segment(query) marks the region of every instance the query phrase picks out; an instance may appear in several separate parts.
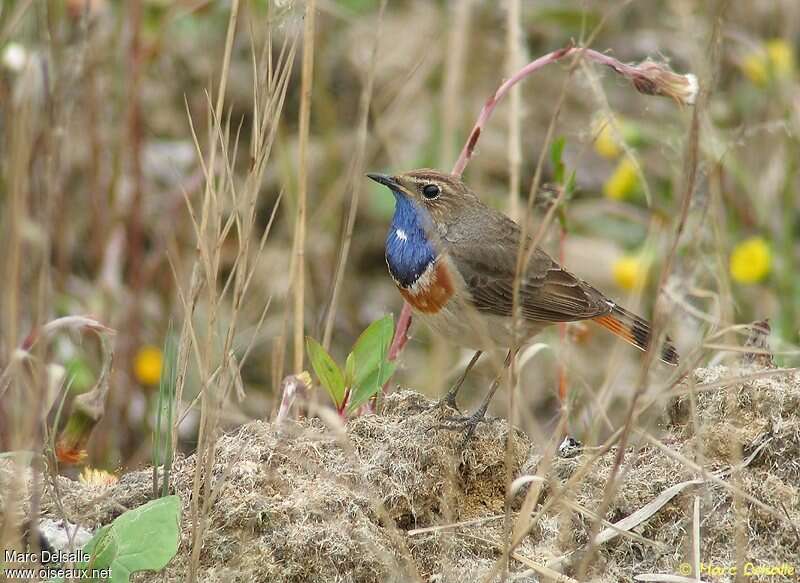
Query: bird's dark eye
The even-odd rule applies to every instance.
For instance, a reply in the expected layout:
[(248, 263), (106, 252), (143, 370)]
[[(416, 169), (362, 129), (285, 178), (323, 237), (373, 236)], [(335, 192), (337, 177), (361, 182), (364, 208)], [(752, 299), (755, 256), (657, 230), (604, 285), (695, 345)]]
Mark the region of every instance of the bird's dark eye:
[(439, 186), (435, 184), (428, 184), (423, 187), (422, 192), (424, 196), (428, 199), (434, 199), (439, 196), (441, 191)]

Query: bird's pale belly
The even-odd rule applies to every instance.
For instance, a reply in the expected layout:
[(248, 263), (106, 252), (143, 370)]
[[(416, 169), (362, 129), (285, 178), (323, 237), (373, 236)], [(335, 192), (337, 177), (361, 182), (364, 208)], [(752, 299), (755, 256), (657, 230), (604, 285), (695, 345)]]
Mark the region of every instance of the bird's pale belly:
[[(456, 278), (452, 277), (446, 261), (441, 258), (429, 266), (413, 286), (405, 287), (398, 286), (400, 293), (413, 309), (415, 318), (422, 321), (448, 341), (458, 345), (476, 350), (490, 350), (500, 348), (510, 348), (512, 342), (511, 319), (479, 312), (466, 302), (467, 296), (456, 291), (462, 288)], [(542, 324), (522, 321), (521, 342), (522, 346), (543, 328)]]
[[(452, 300), (436, 313), (425, 313), (414, 309), (414, 315), (415, 319), (422, 321), (435, 332), (441, 335), (450, 342), (463, 347), (475, 350), (509, 349), (513, 340), (511, 326), (511, 319), (493, 315), (481, 314), (471, 307), (459, 306), (457, 302)], [(520, 345), (524, 346), (546, 326), (542, 324), (534, 324), (526, 321), (521, 323), (521, 337), (519, 341)]]

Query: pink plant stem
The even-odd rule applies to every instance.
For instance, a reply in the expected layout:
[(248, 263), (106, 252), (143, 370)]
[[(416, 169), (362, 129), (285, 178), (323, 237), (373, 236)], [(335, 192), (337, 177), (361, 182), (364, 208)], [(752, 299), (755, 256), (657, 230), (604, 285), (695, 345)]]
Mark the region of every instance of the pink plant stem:
[[(410, 327), (412, 319), (412, 313), (410, 304), (404, 300), (403, 306), (395, 329), (394, 336), (389, 348), (389, 352), (387, 357), (389, 361), (393, 361), (397, 359), (399, 355), (402, 351), (408, 339), (408, 331)], [(383, 385), (382, 390), (385, 395), (389, 392), (390, 379)]]
[(499, 103), (514, 85), (541, 68), (562, 58), (578, 49), (568, 46), (545, 55), (528, 64), (507, 80), (498, 88), (494, 95), (490, 97), (484, 105), (472, 130), (451, 172), (454, 176), (461, 176), (467, 164), (471, 158), (478, 140), (485, 125)]
[(399, 317), (394, 337), (390, 346), (388, 357), (389, 361), (395, 361), (407, 341), (407, 333), (411, 323), (412, 317), (411, 307), (409, 303), (404, 301), (403, 307)]
[[(636, 65), (626, 64), (608, 55), (589, 48), (566, 46), (532, 61), (503, 83), (484, 105), (472, 130), (451, 172), (454, 176), (461, 176), (474, 151), (477, 142), (486, 123), (499, 103), (512, 87), (524, 79), (545, 66), (567, 57), (581, 53), (583, 57), (610, 68), (633, 83), (637, 90), (645, 94), (670, 96), (689, 104), (693, 103), (697, 88), (692, 86), (688, 78), (673, 73), (662, 66), (649, 61)], [(670, 83), (676, 82), (686, 84), (687, 88), (679, 87), (670, 87)]]

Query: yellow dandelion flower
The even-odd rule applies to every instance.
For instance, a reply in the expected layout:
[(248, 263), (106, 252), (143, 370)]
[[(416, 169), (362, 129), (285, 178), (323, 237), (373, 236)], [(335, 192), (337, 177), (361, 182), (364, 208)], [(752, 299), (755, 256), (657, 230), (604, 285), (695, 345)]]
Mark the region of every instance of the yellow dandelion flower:
[(773, 72), (777, 78), (787, 78), (791, 75), (795, 68), (793, 47), (786, 40), (778, 38), (768, 41), (765, 46), (767, 56)]
[(611, 159), (619, 157), (623, 151), (620, 143), (620, 139), (618, 133), (613, 125), (615, 120), (611, 120), (607, 117), (603, 117), (595, 122), (594, 129), (596, 136), (594, 143), (594, 149), (600, 156)]
[(762, 237), (752, 237), (736, 245), (731, 255), (729, 268), (732, 278), (739, 283), (747, 284), (759, 282), (769, 273), (771, 265), (771, 255), (769, 245)]
[(745, 76), (754, 84), (758, 86), (762, 86), (766, 84), (769, 77), (768, 62), (765, 54), (760, 51), (756, 51), (743, 57), (740, 63), (740, 67)]
[(628, 255), (617, 260), (613, 265), (612, 269), (614, 281), (621, 288), (629, 291), (641, 289), (646, 282), (649, 269), (649, 264), (642, 256)]
[(161, 349), (155, 346), (149, 345), (140, 348), (135, 356), (134, 365), (134, 373), (137, 380), (144, 385), (155, 385), (159, 383), (162, 367), (163, 357)]
[(635, 191), (639, 184), (639, 178), (636, 166), (632, 159), (627, 156), (621, 160), (612, 174), (603, 186), (604, 195), (609, 198), (616, 200), (622, 200), (628, 197), (631, 193)]
[(786, 40), (778, 38), (766, 42), (763, 46), (744, 56), (740, 63), (740, 67), (747, 78), (757, 86), (764, 86), (771, 78), (778, 79), (785, 79), (791, 76), (795, 68), (795, 60), (793, 47)]
[(118, 481), (118, 477), (106, 471), (89, 467), (86, 467), (79, 476), (79, 482), (84, 485), (93, 486), (110, 486), (116, 484)]

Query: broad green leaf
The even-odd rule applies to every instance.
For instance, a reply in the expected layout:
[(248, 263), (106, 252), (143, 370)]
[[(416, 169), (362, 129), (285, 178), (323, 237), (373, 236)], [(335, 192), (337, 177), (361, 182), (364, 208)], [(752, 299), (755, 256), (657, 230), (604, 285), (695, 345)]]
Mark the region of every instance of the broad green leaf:
[(379, 366), (386, 359), (394, 332), (393, 316), (390, 314), (382, 318), (374, 321), (364, 330), (355, 343), (348, 359), (348, 368), (352, 370), (352, 382), (347, 384), (352, 387), (359, 387)]
[(176, 554), (179, 543), (180, 500), (177, 495), (173, 495), (148, 502), (142, 506), (126, 512), (96, 533), (94, 537), (82, 549), (91, 556), (88, 565), (82, 565), (94, 569), (109, 569), (111, 573), (110, 583), (127, 583), (131, 574), (140, 571), (157, 571), (163, 569)]
[(306, 342), (307, 350), (314, 371), (320, 382), (328, 392), (337, 409), (341, 409), (344, 400), (345, 392), (345, 384), (343, 375), (340, 369), (333, 359), (317, 341), (307, 336)]
[(371, 397), (379, 392), (381, 388), (393, 375), (397, 367), (397, 363), (382, 360), (372, 371), (369, 375), (360, 382), (353, 386), (349, 403), (349, 411), (353, 411), (368, 401)]

